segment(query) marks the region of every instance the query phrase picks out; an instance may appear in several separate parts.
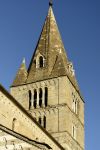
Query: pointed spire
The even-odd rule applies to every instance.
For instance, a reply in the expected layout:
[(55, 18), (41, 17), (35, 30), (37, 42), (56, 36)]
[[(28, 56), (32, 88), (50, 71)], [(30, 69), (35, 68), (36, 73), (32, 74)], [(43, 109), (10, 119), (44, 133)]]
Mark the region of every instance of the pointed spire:
[(12, 86), (16, 86), (21, 85), (25, 83), (27, 79), (27, 71), (25, 62), (25, 58), (23, 58), (22, 63), (19, 69), (13, 82)]
[[(66, 53), (61, 37), (59, 31), (56, 21), (53, 11), (52, 7), (49, 7), (48, 15), (47, 15), (42, 31), (39, 39), (34, 53), (29, 66), (28, 71), (28, 76), (27, 83), (35, 82), (38, 81), (55, 77), (63, 76), (67, 75), (68, 77), (78, 90), (78, 87), (75, 76), (72, 76), (67, 68), (69, 63)], [(41, 69), (38, 67), (36, 66), (39, 66), (39, 58), (41, 55), (44, 61), (45, 59), (43, 69)], [(52, 1), (50, 1), (49, 4), (49, 6), (52, 6)]]
[(25, 58), (23, 58), (22, 64), (25, 64)]
[[(32, 82), (37, 80), (41, 80), (55, 76), (54, 73), (52, 75), (52, 72), (56, 72), (54, 71), (53, 70), (55, 65), (56, 61), (56, 57), (61, 57), (62, 62), (61, 62), (63, 70), (64, 70), (63, 73), (65, 73), (67, 63), (67, 59), (66, 54), (62, 40), (59, 32), (55, 17), (53, 12), (52, 7), (49, 7), (48, 15), (47, 15), (42, 31), (37, 45), (31, 61), (30, 65), (28, 69), (28, 78), (27, 82)], [(44, 68), (45, 69), (41, 69), (42, 73), (40, 71), (40, 74), (38, 73), (39, 69), (36, 67), (39, 62), (38, 59), (41, 54), (45, 61)], [(56, 64), (56, 66), (60, 67), (58, 66), (60, 65)], [(60, 71), (59, 75), (62, 74)], [(41, 76), (39, 75), (41, 74)], [(51, 2), (52, 4), (52, 1)]]

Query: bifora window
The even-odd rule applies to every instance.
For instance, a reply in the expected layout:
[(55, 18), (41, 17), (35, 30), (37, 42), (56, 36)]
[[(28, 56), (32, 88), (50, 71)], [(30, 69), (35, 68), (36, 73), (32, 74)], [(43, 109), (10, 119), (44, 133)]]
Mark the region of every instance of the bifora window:
[(45, 128), (46, 130), (46, 116), (41, 116), (43, 117), (39, 117), (38, 120), (39, 124)]
[(78, 107), (79, 103), (78, 100), (74, 94), (72, 92), (72, 109), (75, 114), (78, 114)]

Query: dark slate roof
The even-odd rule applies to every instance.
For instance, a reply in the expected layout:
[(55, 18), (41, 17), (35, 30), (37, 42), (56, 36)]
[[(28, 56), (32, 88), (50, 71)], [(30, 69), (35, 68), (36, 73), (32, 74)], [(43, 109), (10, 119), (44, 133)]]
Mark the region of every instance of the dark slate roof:
[(12, 86), (15, 86), (20, 85), (26, 83), (27, 77), (27, 71), (24, 59), (19, 69), (13, 82)]

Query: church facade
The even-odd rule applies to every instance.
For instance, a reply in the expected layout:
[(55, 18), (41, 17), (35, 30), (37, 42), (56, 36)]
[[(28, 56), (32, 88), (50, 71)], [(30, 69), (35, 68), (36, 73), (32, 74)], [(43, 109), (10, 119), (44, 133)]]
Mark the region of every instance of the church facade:
[[(57, 150), (61, 149), (72, 150), (84, 150), (84, 101), (80, 93), (80, 89), (76, 80), (75, 73), (72, 62), (69, 61), (61, 38), (52, 7), (52, 3), (50, 3), (48, 13), (46, 18), (37, 44), (31, 60), (28, 69), (26, 69), (25, 61), (24, 59), (22, 63), (10, 88), (11, 95), (7, 93), (9, 104), (12, 98), (13, 100), (13, 106), (7, 110), (6, 110), (9, 115), (7, 122), (4, 120), (3, 126), (6, 126), (6, 130), (10, 129), (12, 131), (17, 133), (15, 134), (21, 134), (22, 138), (24, 136), (31, 140), (28, 140), (34, 143), (34, 150), (39, 147), (42, 149), (50, 149)], [(33, 149), (32, 148), (32, 143), (28, 142), (29, 150)], [(8, 125), (5, 124), (10, 120)], [(13, 107), (17, 107), (12, 111)], [(5, 110), (0, 111), (4, 112), (5, 115)], [(20, 113), (16, 113), (18, 110)]]

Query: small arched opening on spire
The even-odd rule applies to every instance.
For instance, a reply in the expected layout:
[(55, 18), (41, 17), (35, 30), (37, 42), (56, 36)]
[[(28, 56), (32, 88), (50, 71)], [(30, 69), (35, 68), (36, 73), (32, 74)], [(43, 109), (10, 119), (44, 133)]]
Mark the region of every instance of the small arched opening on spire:
[(44, 60), (42, 56), (40, 56), (39, 59), (39, 66), (40, 68), (44, 67)]
[(34, 65), (35, 63), (36, 68), (41, 68), (45, 67), (45, 59), (40, 53), (34, 61)]

